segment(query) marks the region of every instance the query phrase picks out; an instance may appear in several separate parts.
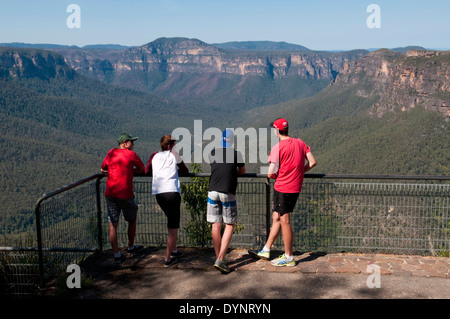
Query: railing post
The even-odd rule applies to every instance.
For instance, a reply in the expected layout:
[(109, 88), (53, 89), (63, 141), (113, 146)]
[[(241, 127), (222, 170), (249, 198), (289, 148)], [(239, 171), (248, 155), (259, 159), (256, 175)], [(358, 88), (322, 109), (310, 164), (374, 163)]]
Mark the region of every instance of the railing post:
[(102, 213), (101, 206), (100, 187), (100, 182), (102, 178), (103, 177), (99, 177), (96, 181), (96, 194), (97, 214), (97, 218), (98, 238), (98, 242), (99, 250), (103, 252), (102, 227)]
[(271, 189), (270, 184), (270, 180), (267, 176), (266, 181), (266, 188), (265, 186), (266, 192), (266, 239), (267, 241), (270, 232), (271, 214), (271, 206), (270, 191)]
[(36, 224), (37, 239), (38, 251), (38, 256), (39, 272), (41, 285), (43, 285), (44, 281), (44, 272), (43, 257), (42, 240), (41, 227), (40, 204), (42, 200), (42, 196), (37, 202), (35, 206)]

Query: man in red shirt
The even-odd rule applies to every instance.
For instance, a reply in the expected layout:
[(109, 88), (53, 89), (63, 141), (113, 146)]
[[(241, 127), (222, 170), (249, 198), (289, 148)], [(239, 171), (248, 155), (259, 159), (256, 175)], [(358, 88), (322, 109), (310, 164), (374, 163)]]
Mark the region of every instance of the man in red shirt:
[(124, 133), (119, 136), (118, 140), (119, 148), (113, 148), (107, 154), (101, 166), (101, 172), (108, 174), (105, 194), (108, 214), (109, 228), (109, 237), (114, 255), (114, 262), (118, 264), (127, 258), (120, 252), (118, 247), (117, 230), (120, 214), (122, 212), (125, 220), (128, 222), (128, 252), (134, 252), (141, 249), (143, 246), (134, 245), (136, 226), (136, 220), (138, 207), (134, 200), (133, 181), (134, 173), (139, 173), (144, 172), (144, 164), (137, 154), (133, 151), (134, 141), (138, 139), (137, 137), (131, 137), (128, 133)]
[(318, 164), (309, 148), (301, 139), (293, 138), (288, 135), (288, 121), (282, 118), (280, 118), (271, 124), (280, 142), (273, 147), (269, 156), (269, 164), (268, 178), (276, 179), (274, 186), (273, 203), (273, 224), (267, 242), (261, 251), (249, 251), (250, 255), (257, 258), (270, 259), (270, 249), (278, 235), (281, 228), (286, 253), (271, 262), (273, 266), (295, 266), (295, 262), (293, 258), (293, 235), (290, 223), (290, 213), (292, 213), (302, 188), (304, 174)]

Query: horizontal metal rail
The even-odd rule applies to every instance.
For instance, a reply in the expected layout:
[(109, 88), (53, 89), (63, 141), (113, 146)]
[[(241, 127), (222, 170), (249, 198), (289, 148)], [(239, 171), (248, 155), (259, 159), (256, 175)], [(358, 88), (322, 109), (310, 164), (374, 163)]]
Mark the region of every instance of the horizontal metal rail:
[[(367, 179), (376, 180), (450, 180), (450, 176), (440, 175), (381, 175), (359, 174), (316, 174), (309, 173), (304, 174), (304, 178), (319, 179), (358, 179), (363, 180)], [(267, 174), (255, 173), (246, 173), (238, 176), (238, 178), (267, 178)], [(211, 173), (188, 173), (186, 177), (209, 177)], [(150, 177), (152, 176), (141, 173), (139, 174), (135, 174), (135, 176), (143, 177), (146, 176)]]
[(0, 247), (0, 251), (38, 251), (38, 247), (20, 247), (4, 246), (5, 247)]

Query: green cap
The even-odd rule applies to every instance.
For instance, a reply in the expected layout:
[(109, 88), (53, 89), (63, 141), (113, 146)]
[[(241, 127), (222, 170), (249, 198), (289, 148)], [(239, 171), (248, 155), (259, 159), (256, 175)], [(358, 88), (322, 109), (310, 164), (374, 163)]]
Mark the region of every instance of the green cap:
[(119, 144), (123, 143), (125, 141), (134, 141), (138, 139), (138, 137), (135, 137), (131, 136), (127, 133), (122, 133), (118, 138), (117, 140)]

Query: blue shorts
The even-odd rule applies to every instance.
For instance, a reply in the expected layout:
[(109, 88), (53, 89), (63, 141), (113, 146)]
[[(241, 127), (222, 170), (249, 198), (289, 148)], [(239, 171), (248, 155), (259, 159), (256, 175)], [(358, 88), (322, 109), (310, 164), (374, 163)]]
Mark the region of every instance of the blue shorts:
[(120, 213), (122, 212), (125, 220), (129, 222), (136, 220), (138, 208), (133, 198), (131, 199), (123, 199), (112, 197), (106, 197), (106, 202), (108, 218), (108, 222), (115, 224), (119, 222)]
[(226, 224), (235, 224), (237, 221), (237, 207), (235, 195), (231, 194), (223, 193), (215, 191), (208, 191), (207, 208), (207, 221), (211, 223), (217, 223), (222, 221)]

